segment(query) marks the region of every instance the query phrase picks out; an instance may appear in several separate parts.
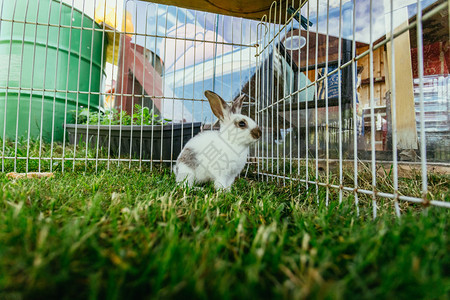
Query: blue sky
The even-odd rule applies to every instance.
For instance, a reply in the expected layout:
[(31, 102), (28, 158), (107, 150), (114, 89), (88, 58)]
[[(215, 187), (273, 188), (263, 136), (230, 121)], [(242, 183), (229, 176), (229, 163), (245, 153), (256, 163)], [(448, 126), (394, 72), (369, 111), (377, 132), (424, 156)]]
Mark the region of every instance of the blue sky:
[[(182, 27), (184, 23), (196, 24), (196, 29), (200, 32), (207, 31), (218, 32), (220, 37), (228, 43), (253, 44), (257, 42), (257, 26), (258, 22), (229, 16), (219, 16), (214, 14), (162, 5), (145, 2), (137, 2), (129, 1), (124, 4), (132, 14), (137, 32), (142, 33), (164, 35), (170, 35), (177, 26)], [(352, 26), (353, 0), (311, 0), (303, 7), (301, 12), (306, 18), (308, 8), (310, 19), (313, 23), (310, 31), (316, 31), (318, 26), (318, 32), (326, 34), (327, 20), (327, 3), (329, 6), (329, 35), (338, 36), (340, 12), (338, 7), (342, 4), (342, 16), (343, 37), (352, 39)], [(370, 5), (372, 1), (372, 39), (376, 40), (385, 34), (385, 12), (383, 0), (357, 0), (355, 8), (356, 12), (356, 30), (355, 35), (357, 41), (370, 43)], [(409, 17), (416, 14), (416, 3), (407, 7)], [(148, 36), (145, 40), (150, 49), (155, 43), (154, 38)], [(421, 0), (423, 8), (437, 1), (435, 0)], [(141, 37), (138, 43), (143, 44), (145, 38)], [(319, 13), (317, 22), (317, 10)]]
[[(254, 64), (250, 63), (248, 51), (249, 47), (233, 46), (228, 43), (251, 45), (265, 43), (257, 38), (257, 30), (264, 31), (266, 26), (258, 26), (259, 22), (245, 19), (208, 13), (145, 2), (134, 2), (130, 1), (125, 3), (127, 9), (133, 16), (134, 29), (138, 33), (148, 35), (133, 37), (133, 40), (158, 54), (165, 61), (165, 96), (169, 98), (173, 95), (189, 98), (202, 98), (203, 89), (213, 89), (216, 82), (217, 92), (222, 92), (227, 100), (232, 99), (250, 77), (256, 69)], [(300, 12), (306, 17), (309, 8), (309, 17), (313, 24), (309, 29), (313, 32), (327, 33), (327, 4), (329, 5), (328, 32), (331, 36), (339, 36), (339, 19), (342, 20), (342, 37), (352, 39), (353, 34), (352, 15), (355, 8), (356, 20), (355, 36), (357, 41), (370, 43), (370, 30), (372, 29), (372, 41), (377, 40), (386, 33), (384, 0), (372, 0), (372, 28), (370, 26), (370, 0), (357, 0), (353, 9), (354, 0), (312, 0)], [(415, 4), (406, 7), (409, 17), (415, 14)], [(437, 0), (422, 0), (422, 6), (425, 7)], [(272, 35), (277, 26), (266, 24)], [(298, 27), (295, 21), (286, 28)], [(244, 60), (240, 59), (240, 52), (244, 53)], [(231, 62), (225, 63), (223, 58), (227, 56), (226, 62), (231, 58)], [(194, 39), (202, 42), (194, 42), (188, 39)], [(412, 0), (394, 0), (407, 2)], [(208, 110), (207, 106), (200, 110)], [(342, 5), (342, 11), (338, 8)], [(224, 41), (226, 45), (219, 43)], [(155, 39), (154, 35), (160, 36)], [(161, 37), (171, 37), (167, 39)]]
[[(326, 33), (327, 7), (327, 1), (329, 4), (329, 34), (335, 36), (339, 36), (339, 20), (340, 14), (339, 7), (342, 2), (342, 15), (343, 37), (351, 39), (353, 32), (352, 28), (353, 0), (311, 0), (302, 9), (302, 15), (307, 17), (308, 6), (309, 4), (309, 13), (310, 19), (314, 24), (310, 29), (316, 32), (317, 18), (317, 7), (319, 7), (319, 14), (318, 23), (319, 27), (318, 31), (321, 33)], [(372, 41), (377, 40), (386, 33), (385, 28), (385, 9), (383, 0), (357, 0), (355, 8), (356, 24), (355, 36), (357, 41), (368, 43), (370, 42), (370, 5), (372, 1)], [(408, 17), (414, 16), (417, 12), (417, 4), (411, 4), (406, 7), (408, 13)], [(422, 0), (421, 3), (423, 9), (438, 0)], [(393, 0), (400, 3), (400, 0)]]

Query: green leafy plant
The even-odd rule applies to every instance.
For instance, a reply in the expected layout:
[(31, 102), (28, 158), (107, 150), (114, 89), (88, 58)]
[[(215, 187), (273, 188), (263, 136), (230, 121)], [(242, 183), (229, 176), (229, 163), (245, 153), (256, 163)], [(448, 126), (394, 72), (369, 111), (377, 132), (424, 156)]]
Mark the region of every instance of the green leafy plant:
[(114, 108), (101, 112), (91, 111), (87, 108), (82, 108), (77, 115), (76, 112), (72, 111), (73, 114), (76, 115), (77, 124), (102, 125), (164, 125), (171, 121), (170, 119), (162, 118), (151, 109), (147, 107), (143, 107), (138, 104), (135, 104), (132, 116), (130, 116), (127, 112), (123, 110), (119, 112), (118, 110)]

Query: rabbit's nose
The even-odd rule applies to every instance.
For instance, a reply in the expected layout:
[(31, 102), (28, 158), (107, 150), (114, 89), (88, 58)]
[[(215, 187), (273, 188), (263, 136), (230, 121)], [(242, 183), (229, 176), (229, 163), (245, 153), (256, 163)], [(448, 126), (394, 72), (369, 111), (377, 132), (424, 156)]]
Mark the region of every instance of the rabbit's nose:
[(254, 139), (259, 139), (262, 133), (261, 129), (259, 127), (255, 127), (257, 128), (253, 128), (251, 131), (251, 134)]

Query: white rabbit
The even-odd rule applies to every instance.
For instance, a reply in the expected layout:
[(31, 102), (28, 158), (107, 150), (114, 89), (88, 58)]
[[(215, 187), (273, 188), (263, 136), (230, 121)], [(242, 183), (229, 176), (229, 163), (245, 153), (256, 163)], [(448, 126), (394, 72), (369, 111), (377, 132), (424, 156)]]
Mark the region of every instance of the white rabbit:
[(244, 98), (243, 95), (237, 98), (230, 107), (220, 96), (211, 91), (205, 91), (205, 95), (209, 102), (213, 113), (219, 119), (220, 125), (220, 131), (206, 131), (199, 134), (192, 138), (185, 146), (178, 157), (174, 170), (177, 183), (185, 182), (188, 186), (192, 186), (195, 181), (199, 183), (209, 181), (213, 181), (216, 189), (229, 189), (237, 176), (242, 170), (246, 163), (250, 145), (260, 138), (262, 132), (255, 122), (255, 121), (248, 117), (240, 114)]

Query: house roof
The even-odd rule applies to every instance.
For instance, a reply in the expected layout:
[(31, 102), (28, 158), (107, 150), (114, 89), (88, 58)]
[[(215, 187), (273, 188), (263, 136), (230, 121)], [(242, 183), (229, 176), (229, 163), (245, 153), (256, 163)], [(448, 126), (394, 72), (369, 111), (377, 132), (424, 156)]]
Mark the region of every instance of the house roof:
[[(428, 19), (423, 21), (423, 39), (424, 45), (431, 44), (438, 41), (445, 42), (449, 42), (449, 9), (444, 9), (433, 15)], [(410, 31), (410, 39), (412, 48), (417, 48), (417, 27), (413, 27)], [(422, 13), (425, 14), (432, 10), (444, 2), (444, 0), (440, 0), (427, 7)], [(409, 19), (410, 24), (416, 20), (416, 16), (414, 16)]]
[[(301, 48), (301, 51), (297, 50), (287, 50), (288, 54), (292, 56), (293, 61), (297, 66), (299, 61), (298, 56), (300, 52), (301, 57), (300, 62), (301, 63), (300, 67), (311, 66), (316, 64), (316, 50), (318, 58), (317, 64), (325, 63), (327, 50), (327, 45), (328, 47), (328, 58), (329, 62), (337, 61), (339, 57), (338, 55), (339, 53), (339, 38), (334, 36), (328, 36), (328, 44), (327, 43), (327, 36), (321, 33), (317, 33), (310, 31), (309, 36), (309, 44)], [(299, 36), (299, 29), (295, 29), (295, 30), (288, 32), (285, 37), (282, 38), (282, 43), (287, 38), (291, 36)], [(308, 36), (307, 31), (301, 30), (300, 35), (306, 39)], [(356, 48), (367, 46), (367, 44), (360, 42), (356, 42)], [(344, 43), (349, 42), (351, 46), (351, 40), (341, 38), (341, 44), (344, 45)], [(308, 57), (309, 61), (306, 65), (307, 52), (307, 48), (309, 51)], [(318, 40), (318, 49), (316, 49), (316, 37)], [(347, 47), (348, 50), (352, 49)]]
[[(447, 8), (445, 8), (429, 17), (422, 22), (423, 40), (423, 44), (426, 45), (432, 44), (439, 41), (449, 44), (449, 14)], [(411, 48), (417, 48), (417, 27), (415, 26), (409, 30)], [(447, 0), (439, 0), (434, 3), (430, 5), (423, 10), (422, 15), (425, 15), (440, 5)], [(374, 44), (378, 44), (386, 39), (386, 35), (384, 35), (374, 42)], [(408, 19), (409, 24), (416, 21), (416, 14)]]

